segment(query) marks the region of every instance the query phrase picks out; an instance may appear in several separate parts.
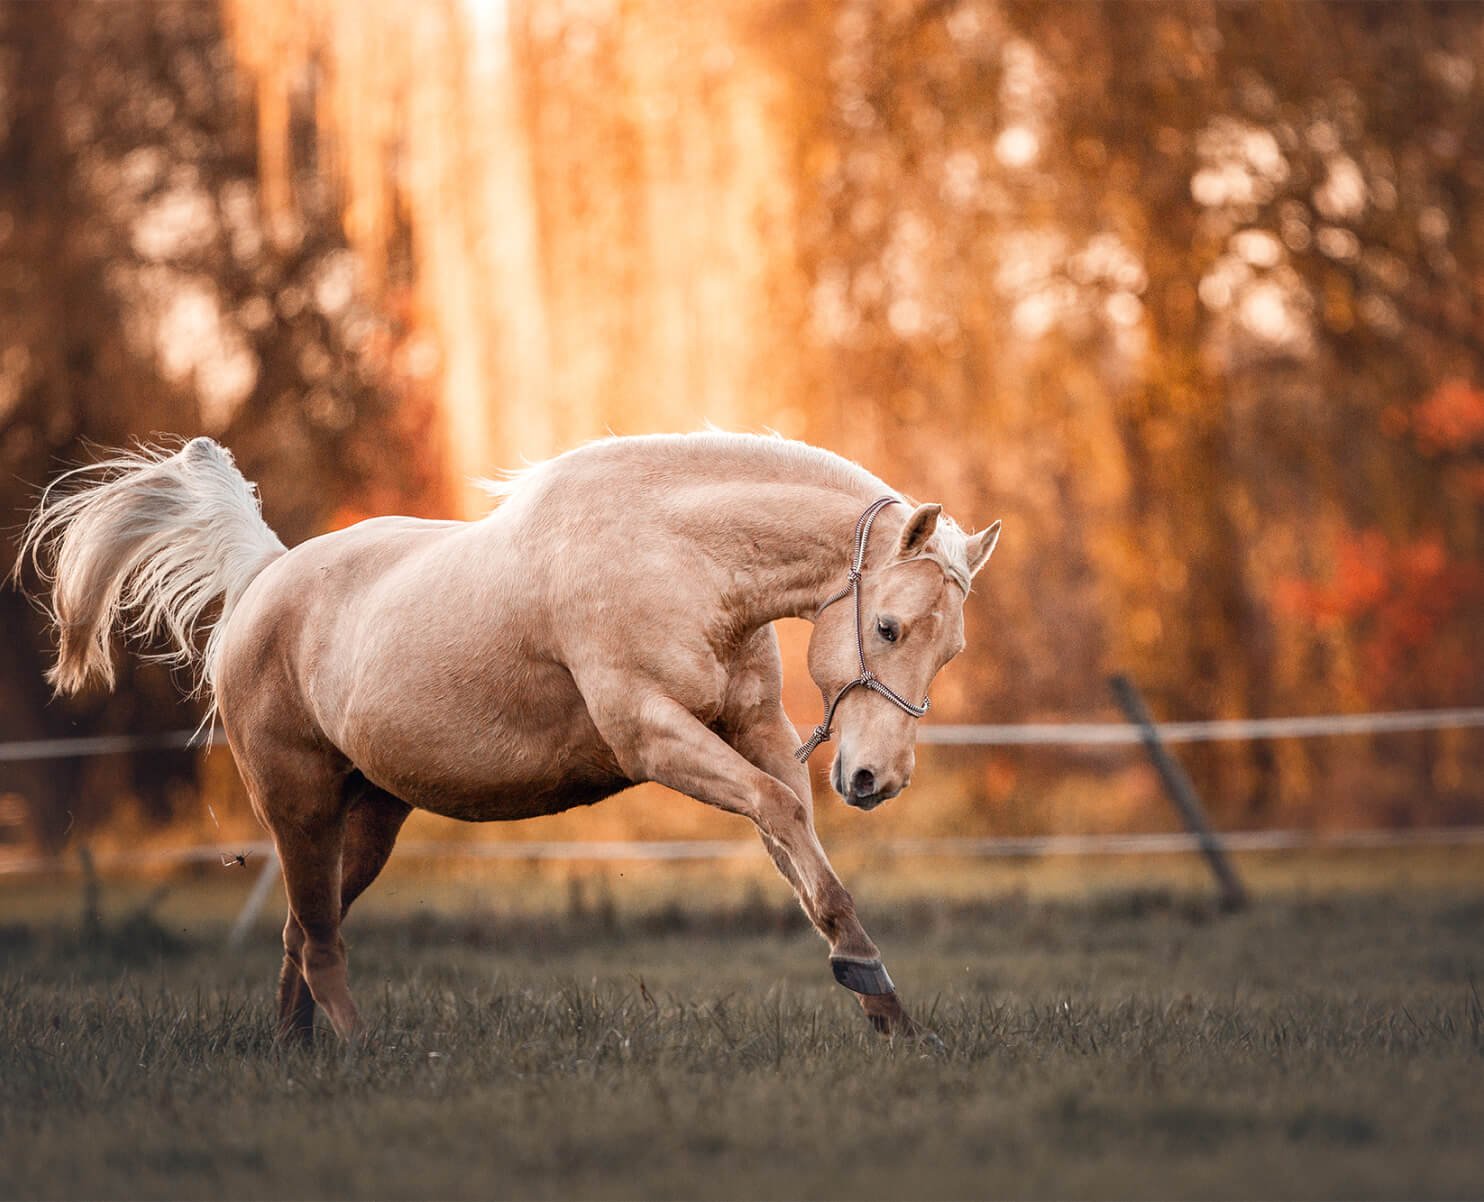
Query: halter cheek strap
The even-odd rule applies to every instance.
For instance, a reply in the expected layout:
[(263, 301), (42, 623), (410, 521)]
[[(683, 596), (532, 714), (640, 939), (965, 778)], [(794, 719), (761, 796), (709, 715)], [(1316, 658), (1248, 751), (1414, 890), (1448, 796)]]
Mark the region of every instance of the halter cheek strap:
[(856, 525), (854, 555), (846, 586), (821, 604), (816, 615), (848, 594), (854, 593), (855, 631), (860, 674), (841, 688), (827, 704), (822, 722), (796, 751), (795, 756), (801, 763), (806, 761), (817, 747), (830, 739), (835, 713), (842, 699), (854, 688), (864, 687), (881, 695), (915, 718), (921, 718), (929, 709), (929, 700), (925, 697), (920, 705), (916, 705), (899, 695), (872, 673), (866, 662), (862, 602), (860, 583), (869, 534), (876, 517), (883, 509), (898, 502), (896, 498), (887, 496), (874, 501), (861, 515)]

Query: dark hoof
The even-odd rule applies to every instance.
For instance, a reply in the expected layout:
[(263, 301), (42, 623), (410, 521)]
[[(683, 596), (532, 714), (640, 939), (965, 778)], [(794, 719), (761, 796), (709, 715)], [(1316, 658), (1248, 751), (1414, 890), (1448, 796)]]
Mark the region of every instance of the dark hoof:
[(305, 1027), (301, 1026), (281, 1026), (275, 1031), (274, 1040), (275, 1045), (281, 1049), (302, 1050), (311, 1048), (314, 1044), (316, 1035), (314, 1026)]
[(894, 992), (894, 985), (880, 960), (866, 961), (832, 958), (830, 963), (837, 983), (860, 995), (871, 996), (887, 995)]
[(939, 1056), (946, 1056), (948, 1052), (947, 1047), (943, 1040), (932, 1031), (920, 1028), (909, 1038), (915, 1042), (923, 1053)]

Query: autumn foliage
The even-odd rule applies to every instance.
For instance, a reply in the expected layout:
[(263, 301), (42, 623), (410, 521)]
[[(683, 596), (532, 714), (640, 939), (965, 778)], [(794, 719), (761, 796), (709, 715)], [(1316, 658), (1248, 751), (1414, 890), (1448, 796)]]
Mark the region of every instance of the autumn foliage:
[(1427, 453), (1442, 456), (1484, 456), (1484, 391), (1461, 379), (1449, 379), (1440, 384), (1428, 398), (1412, 411), (1411, 425), (1419, 446)]
[(1474, 561), (1459, 562), (1451, 558), (1440, 535), (1435, 534), (1399, 544), (1376, 529), (1344, 532), (1336, 541), (1333, 572), (1322, 582), (1284, 581), (1278, 589), (1278, 603), (1284, 612), (1308, 621), (1326, 635), (1340, 635), (1354, 643), (1360, 663), (1364, 702), (1373, 707), (1460, 703), (1471, 699), (1478, 665), (1459, 641), (1472, 638), (1484, 599), (1484, 570)]

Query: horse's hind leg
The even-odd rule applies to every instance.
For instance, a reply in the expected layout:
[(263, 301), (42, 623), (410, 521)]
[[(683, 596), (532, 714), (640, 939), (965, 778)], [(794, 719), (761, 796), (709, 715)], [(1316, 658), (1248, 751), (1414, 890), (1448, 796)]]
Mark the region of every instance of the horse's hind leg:
[(301, 1033), (311, 1014), (295, 987), (289, 964), (299, 968), (314, 1003), (323, 1007), (341, 1038), (353, 1037), (359, 1020), (348, 989), (345, 952), (340, 936), (342, 851), (349, 805), (344, 786), (351, 766), (338, 753), (282, 735), (265, 724), (244, 744), (233, 745), (257, 810), (274, 838), (289, 904), (289, 917), (284, 929), (285, 967), (280, 979), (280, 1034)]
[(356, 773), (351, 779), (351, 795), (354, 799), (346, 819), (342, 874), (341, 915), (343, 919), (354, 902), (377, 877), (388, 861), (398, 835), (413, 807)]
[[(412, 807), (355, 773), (346, 781), (346, 795), (350, 803), (345, 820), (341, 868), (341, 915), (342, 921), (353, 903), (374, 880), (387, 862), (401, 828)], [(286, 952), (279, 987), (279, 1038), (304, 1042), (313, 1035), (315, 1002), (299, 967), (299, 956)], [(288, 922), (296, 929), (285, 932), (286, 949), (291, 941), (302, 948), (304, 937), (291, 910)]]

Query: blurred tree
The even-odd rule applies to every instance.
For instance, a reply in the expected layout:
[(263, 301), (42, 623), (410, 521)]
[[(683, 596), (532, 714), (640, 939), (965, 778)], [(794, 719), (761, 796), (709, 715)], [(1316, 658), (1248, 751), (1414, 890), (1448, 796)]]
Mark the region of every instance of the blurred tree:
[[(65, 465), (88, 459), (91, 444), (120, 445), (154, 431), (213, 434), (233, 449), (247, 475), (262, 482), (267, 518), (290, 542), (318, 532), (339, 506), (437, 505), (443, 467), (428, 456), (430, 409), (386, 364), (404, 334), (393, 316), (373, 312), (357, 299), (355, 272), (332, 211), (308, 208), (294, 227), (269, 230), (259, 214), (255, 134), (238, 96), (215, 7), (197, 4), (107, 5), (60, 3), (0, 5), (4, 109), (0, 145), (0, 503), (17, 525), (40, 487)], [(121, 692), (109, 698), (49, 704), (42, 676), (51, 639), (19, 593), (2, 590), (0, 616), (8, 633), (0, 663), (0, 736), (7, 739), (124, 729), (135, 731), (189, 728), (198, 715), (161, 671), (128, 665)], [(97, 819), (123, 795), (136, 796), (148, 818), (163, 820), (196, 777), (194, 756), (154, 753), (103, 761), (52, 761), (0, 766), (0, 789), (27, 797), (36, 836), (47, 845)], [(7, 541), (3, 567), (9, 569), (15, 546)]]
[[(1277, 601), (1287, 580), (1332, 563), (1354, 526), (1383, 522), (1404, 550), (1385, 562), (1389, 586), (1435, 616), (1424, 639), (1444, 657), (1462, 651), (1464, 693), (1477, 700), (1477, 596), (1448, 582), (1472, 579), (1479, 563), (1478, 498), (1455, 488), (1438, 509), (1439, 465), (1382, 436), (1382, 414), (1428, 391), (1443, 365), (1478, 378), (1479, 207), (1481, 91), (1467, 48), (1481, 42), (1479, 11), (1452, 6), (958, 4), (842, 5), (834, 32), (833, 97), (815, 277), (816, 324), (838, 351), (825, 378), (839, 382), (840, 411), (816, 410), (818, 435), (880, 448), (859, 417), (874, 411), (896, 458), (929, 457), (967, 429), (984, 441), (985, 491), (1014, 514), (1005, 562), (982, 600), (1017, 703), (1064, 712), (1098, 704), (1101, 670), (1123, 666), (1147, 684), (1168, 716), (1213, 717), (1457, 700), (1441, 680), (1386, 698), (1371, 639), (1348, 627), (1317, 628)], [(1328, 769), (1298, 743), (1196, 749), (1196, 769), (1233, 821), (1296, 803)], [(1416, 652), (1419, 626), (1394, 615), (1385, 646)], [(1015, 530), (1036, 546), (1035, 565), (1015, 561)], [(1453, 391), (1449, 421), (1469, 422)]]
[[(846, 451), (915, 492), (945, 497), (960, 512), (1009, 517), (1005, 551), (970, 607), (992, 648), (945, 688), (940, 713), (973, 718), (1101, 710), (1107, 670), (1131, 669), (1170, 717), (1214, 717), (1479, 698), (1473, 579), (1481, 552), (1475, 465), (1387, 433), (1386, 416), (1433, 396), (1415, 416), (1418, 430), (1470, 421), (1463, 391), (1433, 393), (1442, 378), (1479, 379), (1484, 14), (1452, 5), (1027, 3), (958, 0), (726, 3), (685, 11), (661, 3), (512, 5), (491, 22), (454, 3), (365, 7), (336, 0), (273, 7), (273, 23), (233, 0), (235, 43), (254, 73), (265, 110), (279, 112), (305, 63), (323, 72), (320, 139), (344, 145), (347, 223), (374, 232), (400, 199), (408, 210), (413, 259), (446, 361), (444, 406), (484, 410), (485, 456), (539, 454), (602, 430), (674, 425), (677, 413), (772, 424)], [(1381, 639), (1394, 659), (1426, 642), (1470, 665), (1453, 686), (1377, 675), (1375, 638), (1355, 624), (1320, 623), (1285, 601), (1289, 581), (1321, 578), (1350, 554), (1352, 531), (1373, 528), (1398, 549), (1381, 564), (1402, 606)], [(1394, 755), (1394, 745), (1329, 747), (1284, 743), (1202, 748), (1194, 765), (1231, 822), (1303, 806), (1339, 767)], [(470, 288), (446, 286), (483, 262), (501, 285), (479, 297), (478, 331), (508, 327), (523, 357), (489, 366), (481, 401), (467, 353)], [(457, 206), (493, 187), (508, 222), (483, 230)], [(265, 135), (285, 162), (289, 126), (270, 121)], [(416, 69), (430, 57), (462, 68), (436, 80)]]
[[(263, 486), (269, 517), (290, 538), (376, 510), (472, 503), (460, 479), (614, 430), (767, 425), (847, 452), (902, 487), (1008, 529), (993, 571), (969, 602), (980, 654), (954, 667), (934, 703), (947, 720), (1106, 713), (1104, 673), (1130, 670), (1172, 719), (1479, 702), (1484, 238), (1484, 8), (1417, 3), (1030, 3), (1025, 0), (724, 0), (711, 4), (421, 0), (224, 0), (208, 5), (4, 7), (5, 140), (1, 157), (0, 450), (11, 477), (37, 482), (87, 434), (108, 442), (148, 427), (221, 432)], [(1437, 740), (1211, 746), (1193, 764), (1225, 822), (1314, 818), (1339, 789), (1430, 789), (1463, 813), (1478, 746), (1449, 743), (1452, 770), (1416, 778)], [(40, 708), (36, 636), (9, 650), (0, 716), (29, 731), (71, 720)], [(1000, 760), (943, 788), (945, 826), (995, 825), (984, 803), (1028, 784)]]

